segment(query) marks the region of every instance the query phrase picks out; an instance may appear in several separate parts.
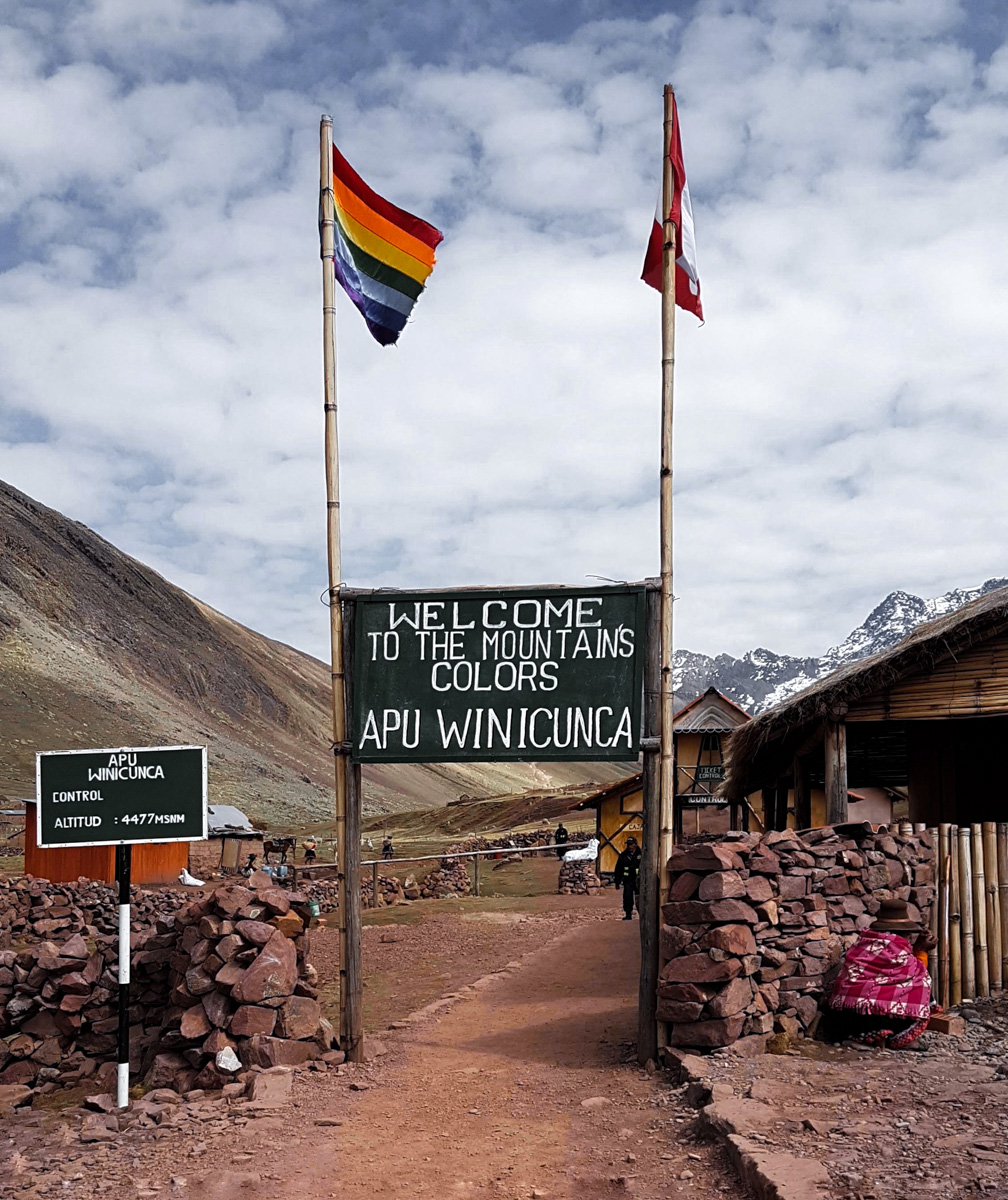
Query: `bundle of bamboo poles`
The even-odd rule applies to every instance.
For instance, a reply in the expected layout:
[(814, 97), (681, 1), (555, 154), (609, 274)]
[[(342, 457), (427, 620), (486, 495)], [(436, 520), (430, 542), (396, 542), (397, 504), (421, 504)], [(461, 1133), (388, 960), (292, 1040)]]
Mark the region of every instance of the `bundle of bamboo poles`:
[(957, 827), (947, 823), (930, 832), (936, 848), (936, 901), (932, 907), (931, 928), (938, 942), (929, 962), (937, 1001), (944, 1008), (1001, 991), (1008, 979), (1008, 823), (987, 823)]

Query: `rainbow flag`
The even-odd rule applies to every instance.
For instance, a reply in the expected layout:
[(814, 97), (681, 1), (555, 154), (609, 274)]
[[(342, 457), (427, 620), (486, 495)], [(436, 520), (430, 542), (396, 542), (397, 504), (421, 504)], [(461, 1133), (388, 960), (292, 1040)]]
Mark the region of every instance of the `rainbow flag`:
[(435, 264), (435, 249), (444, 237), (436, 228), (379, 196), (359, 176), (333, 146), (333, 183), (335, 218), (334, 259), (336, 277), (365, 320), (374, 338), (382, 345), (395, 344)]

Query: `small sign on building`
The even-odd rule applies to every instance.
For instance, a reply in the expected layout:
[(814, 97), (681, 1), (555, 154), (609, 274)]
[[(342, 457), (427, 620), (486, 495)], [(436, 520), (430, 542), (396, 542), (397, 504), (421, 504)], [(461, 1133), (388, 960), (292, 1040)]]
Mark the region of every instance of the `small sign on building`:
[(37, 843), (43, 848), (175, 842), (201, 840), (207, 838), (207, 756), (206, 747), (174, 746), (55, 752), (40, 752), (36, 754), (37, 812)]

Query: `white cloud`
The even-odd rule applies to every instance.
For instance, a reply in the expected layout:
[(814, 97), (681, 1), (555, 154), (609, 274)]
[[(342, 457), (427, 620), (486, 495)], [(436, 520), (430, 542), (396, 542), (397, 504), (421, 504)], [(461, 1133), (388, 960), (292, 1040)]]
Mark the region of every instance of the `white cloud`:
[[(315, 93), (328, 91), (341, 147), (375, 188), (445, 227), (438, 267), (399, 348), (382, 352), (348, 304), (339, 303), (339, 360), (345, 577), (357, 584), (398, 586), (640, 577), (657, 572), (658, 297), (637, 281), (657, 185), (662, 82), (675, 78), (696, 217), (707, 326), (681, 316), (677, 352), (677, 643), (713, 652), (765, 645), (800, 654), (835, 644), (891, 586), (932, 593), (1004, 572), (1003, 333), (1008, 315), (1005, 220), (1008, 50), (980, 64), (958, 39), (964, 12), (952, 3), (769, 2), (748, 16), (711, 2), (677, 17), (592, 22), (564, 41), (531, 43), (496, 61), (415, 62), (406, 46), (380, 70), (351, 80), (256, 86), (272, 56), (298, 57), (281, 7), (160, 0), (148, 12), (109, 0), (79, 12), (60, 43), (28, 29), (0, 31), (0, 103), (18, 117), (0, 130), (0, 219), (11, 218), (13, 256), (0, 279), (0, 476), (100, 530), (211, 604), (255, 627), (324, 655), (329, 633), (318, 595), (325, 585)], [(237, 29), (235, 54), (223, 71), (227, 39)]]

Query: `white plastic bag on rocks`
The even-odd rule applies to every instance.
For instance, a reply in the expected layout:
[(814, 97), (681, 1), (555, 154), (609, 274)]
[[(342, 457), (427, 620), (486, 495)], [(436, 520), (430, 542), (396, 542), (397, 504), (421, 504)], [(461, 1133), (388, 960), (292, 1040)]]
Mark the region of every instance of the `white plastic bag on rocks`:
[(216, 1056), (216, 1065), (220, 1070), (232, 1073), (239, 1071), (242, 1065), (234, 1050), (230, 1047), (225, 1047)]
[(597, 838), (592, 838), (584, 848), (568, 851), (563, 857), (563, 862), (590, 861), (594, 860), (598, 857), (599, 843)]
[(178, 877), (180, 883), (186, 886), (204, 886), (204, 881), (197, 878), (189, 873), (187, 869), (183, 868)]

